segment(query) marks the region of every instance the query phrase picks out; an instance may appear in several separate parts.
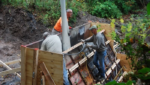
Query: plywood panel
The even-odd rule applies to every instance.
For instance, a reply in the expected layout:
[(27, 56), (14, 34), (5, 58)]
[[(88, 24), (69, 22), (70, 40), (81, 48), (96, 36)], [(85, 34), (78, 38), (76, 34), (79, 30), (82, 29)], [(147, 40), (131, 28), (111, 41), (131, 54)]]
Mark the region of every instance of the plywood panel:
[[(43, 51), (39, 51), (39, 64), (42, 62), (44, 62), (52, 78), (56, 84), (57, 85), (63, 85), (63, 55), (49, 52)], [(40, 69), (38, 66), (38, 74), (40, 73)], [(39, 74), (38, 76), (38, 80), (37, 81), (41, 81), (40, 80)], [(46, 85), (49, 85), (47, 81), (46, 82), (45, 81)], [(38, 85), (40, 85), (40, 83), (38, 82)]]
[(132, 71), (131, 70), (131, 60), (129, 59), (127, 59), (127, 55), (123, 54), (117, 53), (117, 59), (120, 59), (120, 64), (122, 67), (126, 67), (122, 69), (125, 71), (128, 72)]
[(21, 85), (26, 85), (26, 48), (22, 46), (21, 47), (21, 61), (22, 59), (21, 66)]
[[(26, 82), (27, 84), (26, 85), (32, 85), (33, 82), (32, 74), (33, 74), (33, 60), (35, 60), (33, 58), (34, 57), (34, 49), (26, 48)], [(21, 61), (23, 61), (21, 60)], [(21, 63), (23, 63), (21, 62)]]

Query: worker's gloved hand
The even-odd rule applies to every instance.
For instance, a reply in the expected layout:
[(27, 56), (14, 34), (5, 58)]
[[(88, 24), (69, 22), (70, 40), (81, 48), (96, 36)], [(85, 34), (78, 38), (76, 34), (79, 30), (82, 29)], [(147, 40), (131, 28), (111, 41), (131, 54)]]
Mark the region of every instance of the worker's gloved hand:
[(81, 42), (84, 43), (86, 41), (82, 39), (81, 38)]
[(71, 25), (70, 27), (69, 25), (69, 29), (72, 29)]
[(92, 46), (87, 44), (86, 47), (90, 47)]

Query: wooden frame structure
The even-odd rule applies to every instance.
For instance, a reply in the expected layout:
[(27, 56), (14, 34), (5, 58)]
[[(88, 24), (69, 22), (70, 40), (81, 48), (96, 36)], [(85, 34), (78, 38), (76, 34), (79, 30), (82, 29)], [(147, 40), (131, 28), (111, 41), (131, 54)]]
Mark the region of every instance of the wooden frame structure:
[[(43, 70), (45, 66), (47, 67), (47, 71), (44, 70), (44, 73), (48, 71), (50, 73), (51, 77), (54, 81), (56, 84), (57, 85), (62, 85), (63, 83), (63, 56), (62, 54), (58, 54), (44, 51), (42, 51), (36, 48), (35, 49), (26, 47), (25, 46), (21, 46), (21, 50), (22, 54), (21, 59), (22, 57), (21, 66), (21, 74), (22, 72), (21, 77), (22, 75), (21, 80), (22, 85), (41, 85), (41, 80), (42, 76), (40, 72), (43, 71)], [(47, 76), (45, 76), (45, 84), (48, 85), (49, 85), (49, 80), (47, 80)], [(45, 64), (41, 66), (41, 63), (44, 62)], [(43, 68), (41, 67), (44, 66)]]
[[(10, 70), (3, 72), (1, 72), (0, 75), (9, 73), (13, 73), (21, 70), (21, 84), (24, 85), (40, 85), (41, 83), (41, 81), (39, 80), (43, 79), (43, 85), (49, 85), (48, 82), (47, 78), (42, 75), (40, 71), (42, 70), (40, 66), (41, 63), (44, 62), (48, 72), (49, 72), (50, 77), (52, 77), (52, 79), (56, 85), (62, 85), (63, 83), (63, 73), (62, 69), (63, 69), (61, 65), (63, 65), (63, 58), (61, 54), (59, 54), (48, 52), (42, 51), (37, 48), (39, 48), (42, 41), (43, 40), (40, 40), (33, 43), (31, 43), (27, 45), (21, 46), (21, 60), (16, 60), (4, 63), (1, 60), (0, 63), (1, 63), (0, 66), (5, 66)], [(111, 42), (110, 38), (106, 38), (108, 37), (104, 35), (105, 31), (106, 30), (102, 30), (100, 31), (105, 37), (105, 42), (108, 48), (107, 57), (106, 55), (105, 60), (109, 60), (109, 62), (105, 61), (106, 71), (105, 75), (106, 77), (106, 82), (109, 80), (113, 79), (117, 81), (118, 82), (120, 82), (125, 74), (127, 73), (125, 72), (123, 72), (122, 68), (119, 63), (120, 61), (121, 60), (117, 59), (116, 58), (115, 48), (119, 45), (118, 44), (114, 45), (110, 44)], [(95, 50), (88, 49), (88, 54), (78, 60), (77, 60), (72, 56), (70, 55), (65, 57), (69, 57), (71, 61), (71, 63), (67, 64), (71, 66), (68, 69), (69, 79), (71, 84), (75, 84), (72, 81), (74, 76), (76, 75), (77, 77), (77, 74), (79, 78), (76, 83), (76, 84), (83, 85), (90, 85), (95, 83), (93, 77), (91, 77), (92, 81), (92, 83), (88, 83), (82, 72), (82, 67), (85, 66), (88, 60), (91, 59), (94, 54)], [(77, 49), (82, 46), (82, 44), (84, 43), (80, 42), (78, 43), (62, 53), (70, 53), (75, 49)], [(7, 66), (10, 64), (17, 63), (21, 62), (21, 68), (12, 69)], [(88, 77), (92, 75), (91, 74), (90, 70), (88, 71), (89, 75)], [(98, 84), (103, 83), (101, 80)], [(57, 70), (54, 69), (56, 68)], [(87, 68), (86, 71), (88, 70)], [(87, 25), (86, 23), (85, 25)], [(57, 62), (54, 62), (55, 61)], [(19, 75), (18, 76), (19, 78)]]

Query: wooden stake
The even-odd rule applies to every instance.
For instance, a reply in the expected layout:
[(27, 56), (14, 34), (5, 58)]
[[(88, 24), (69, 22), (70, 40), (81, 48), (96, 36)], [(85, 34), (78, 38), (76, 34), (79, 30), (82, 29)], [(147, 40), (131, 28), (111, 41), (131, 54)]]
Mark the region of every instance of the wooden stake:
[[(7, 62), (3, 62), (7, 65), (11, 65), (16, 63), (20, 63), (21, 61), (21, 59), (18, 59), (16, 60), (11, 61)], [(2, 65), (0, 65), (0, 66), (4, 66)]]
[(39, 50), (40, 49), (36, 48), (34, 50), (34, 58), (33, 62), (34, 74), (35, 74), (34, 77), (33, 81), (33, 85), (37, 85), (37, 73), (38, 69), (37, 71), (38, 67), (38, 58)]
[[(0, 60), (0, 63), (4, 65), (3, 66), (7, 68), (8, 70), (12, 70), (10, 67)], [(18, 77), (21, 78), (21, 76), (17, 73), (15, 71), (15, 75), (16, 73)]]
[(0, 76), (2, 76), (13, 73), (21, 71), (21, 67), (17, 68), (15, 68), (11, 70), (8, 70), (0, 72)]
[(26, 85), (26, 47), (22, 46), (21, 47), (21, 61), (22, 59), (21, 64), (21, 85)]
[(43, 74), (42, 77), (43, 85), (45, 85), (45, 78)]

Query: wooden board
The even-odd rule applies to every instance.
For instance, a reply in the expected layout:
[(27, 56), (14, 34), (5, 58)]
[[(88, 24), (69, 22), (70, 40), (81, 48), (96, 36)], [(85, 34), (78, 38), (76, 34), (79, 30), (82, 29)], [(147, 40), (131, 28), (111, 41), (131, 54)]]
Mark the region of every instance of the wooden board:
[(21, 67), (21, 85), (26, 85), (26, 47), (21, 46), (21, 60), (22, 60), (21, 65), (22, 69)]
[(15, 68), (13, 69), (0, 72), (0, 76), (2, 76), (13, 73), (21, 71), (21, 67), (17, 68)]
[(48, 82), (49, 85), (56, 85), (49, 72), (44, 62), (43, 61), (40, 65), (40, 67), (44, 75), (44, 76)]
[(127, 59), (127, 55), (123, 54), (117, 53), (117, 59), (120, 59), (120, 63), (123, 68), (124, 66), (123, 70), (127, 72), (130, 72), (131, 70), (131, 59)]
[(32, 85), (33, 83), (33, 65), (34, 61), (33, 63), (34, 59), (33, 56), (34, 58), (34, 49), (29, 48), (22, 46), (21, 47), (21, 77), (22, 75), (21, 80), (21, 84), (24, 85)]
[[(56, 84), (57, 85), (63, 85), (63, 55), (62, 54), (58, 54), (44, 51), (39, 50), (39, 54), (38, 58), (39, 64), (42, 62), (44, 62), (52, 78)], [(37, 80), (38, 84), (36, 85), (40, 85), (40, 79), (41, 81), (40, 72), (41, 71), (38, 65), (37, 79), (38, 78)], [(49, 85), (47, 81), (44, 82), (46, 83), (44, 84)]]
[(88, 69), (87, 63), (85, 63), (79, 68), (81, 73), (84, 78), (84, 80), (85, 80), (87, 85), (93, 85), (94, 83), (93, 82), (93, 78)]
[[(26, 64), (25, 65), (26, 65), (26, 69), (25, 70), (26, 70), (26, 85), (32, 85), (33, 84), (33, 71), (34, 71), (33, 65), (34, 65), (34, 49), (26, 48)], [(23, 61), (21, 60), (21, 61)], [(23, 63), (21, 62), (21, 63)]]
[[(3, 62), (7, 65), (10, 65), (18, 63), (22, 62), (21, 61), (21, 59), (18, 59), (16, 60), (11, 61), (7, 62)], [(0, 65), (0, 66), (4, 66), (2, 65)]]

